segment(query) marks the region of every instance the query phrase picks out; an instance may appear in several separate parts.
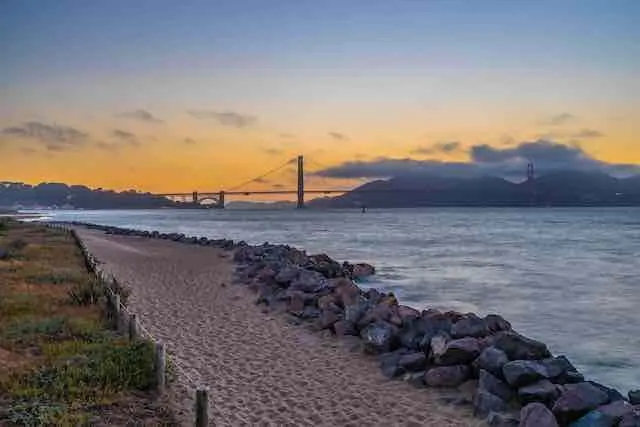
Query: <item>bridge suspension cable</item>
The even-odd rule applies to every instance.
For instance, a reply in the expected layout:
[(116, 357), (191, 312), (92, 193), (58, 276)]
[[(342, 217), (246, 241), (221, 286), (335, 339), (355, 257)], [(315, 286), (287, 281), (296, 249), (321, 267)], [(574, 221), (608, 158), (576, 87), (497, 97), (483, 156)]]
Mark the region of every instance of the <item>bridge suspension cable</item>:
[(268, 171), (263, 174), (252, 179), (246, 181), (238, 185), (225, 191), (235, 191), (249, 184), (260, 180), (265, 178), (265, 177), (282, 169), (296, 161), (296, 159), (294, 158), (288, 160), (284, 163)]

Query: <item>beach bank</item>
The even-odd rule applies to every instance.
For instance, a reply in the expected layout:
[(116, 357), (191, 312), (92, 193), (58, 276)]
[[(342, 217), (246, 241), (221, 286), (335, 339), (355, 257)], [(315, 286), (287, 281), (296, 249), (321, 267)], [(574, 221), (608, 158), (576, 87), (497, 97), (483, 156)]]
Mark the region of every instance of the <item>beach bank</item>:
[[(340, 342), (355, 344), (378, 357), (386, 376), (403, 378), (419, 387), (430, 386), (448, 390), (461, 387), (472, 392), (447, 401), (470, 404), (447, 414), (430, 425), (471, 425), (478, 422), (467, 418), (471, 407), (479, 418), (488, 417), (494, 425), (517, 425), (516, 418), (498, 413), (521, 413), (521, 425), (567, 425), (583, 417), (612, 416), (617, 422), (624, 418), (637, 417), (637, 408), (616, 391), (584, 379), (565, 357), (553, 357), (544, 344), (521, 336), (513, 331), (507, 321), (496, 315), (480, 318), (474, 315), (430, 310), (421, 313), (398, 304), (393, 295), (360, 289), (348, 278), (355, 273), (352, 265), (341, 265), (325, 256), (308, 256), (300, 251), (281, 245), (250, 246), (240, 242), (192, 238), (176, 234), (164, 234), (99, 227), (86, 232), (86, 244), (91, 249), (93, 244), (114, 258), (114, 275), (128, 274), (133, 280), (146, 260), (157, 273), (143, 275), (145, 282), (154, 275), (157, 282), (174, 277), (173, 294), (161, 290), (162, 298), (146, 308), (148, 312), (158, 312), (168, 299), (181, 297), (190, 300), (194, 310), (202, 313), (194, 323), (198, 324), (196, 341), (204, 335), (208, 347), (213, 336), (205, 334), (219, 323), (234, 324), (255, 314), (257, 323), (245, 324), (245, 329), (258, 331), (263, 338), (268, 333), (256, 325), (269, 324), (275, 327), (269, 332), (282, 337), (285, 330), (293, 330), (294, 351), (301, 345), (317, 356), (329, 340), (308, 332), (306, 328), (291, 328), (288, 323), (297, 323), (344, 337)], [(350, 375), (345, 384), (361, 384), (356, 390), (349, 388), (349, 394), (374, 391), (365, 401), (374, 403), (366, 409), (375, 413), (374, 419), (356, 418), (371, 412), (355, 415), (356, 424), (378, 422), (382, 425), (431, 422), (412, 419), (416, 413), (410, 405), (398, 413), (386, 411), (389, 418), (375, 412), (375, 408), (396, 407), (403, 396), (390, 397), (388, 388), (403, 384), (405, 396), (429, 396), (428, 403), (440, 405), (430, 415), (448, 412), (453, 408), (442, 404), (442, 391), (405, 388), (407, 383), (382, 380), (383, 388), (378, 390), (376, 382), (362, 385), (360, 374), (380, 378), (380, 373), (359, 371), (357, 377)], [(348, 353), (340, 349), (349, 359), (338, 371), (352, 373), (347, 366), (363, 365), (376, 359)], [(204, 295), (215, 294), (218, 298), (230, 291), (231, 302), (217, 305)], [(229, 286), (233, 266), (228, 258), (232, 252), (237, 265), (235, 281), (249, 286)], [(157, 287), (132, 283), (132, 289), (147, 289), (149, 300), (158, 296)], [(231, 347), (257, 341), (268, 347), (268, 343), (252, 336), (250, 340), (230, 341)], [(261, 310), (254, 305), (255, 294), (247, 293), (247, 288), (258, 292), (258, 301), (269, 309)], [(289, 380), (292, 374), (276, 369), (280, 374), (271, 382)], [(243, 410), (245, 401), (228, 413), (218, 412), (222, 418)], [(209, 277), (211, 268), (220, 274), (227, 268), (226, 279)], [(171, 241), (191, 244), (182, 247), (180, 256)], [(345, 425), (349, 420), (332, 418), (332, 424)], [(224, 313), (213, 323), (209, 319), (215, 312)], [(180, 308), (173, 306), (174, 316), (182, 315)], [(151, 260), (159, 256), (163, 259), (162, 266)], [(589, 402), (576, 408), (575, 400)], [(219, 336), (227, 335), (224, 328), (217, 330)], [(223, 364), (219, 369), (222, 373), (230, 367)], [(217, 250), (218, 261), (213, 260), (213, 251)], [(280, 349), (287, 343), (275, 341)], [(310, 413), (308, 406), (299, 416)], [(312, 343), (319, 340), (320, 346), (316, 349)], [(172, 314), (164, 310), (164, 319)], [(372, 396), (384, 396), (380, 402)], [(189, 283), (187, 288), (177, 282)], [(307, 383), (304, 389), (314, 388)], [(337, 388), (334, 381), (329, 388)], [(187, 323), (179, 328), (188, 329)], [(459, 422), (468, 424), (445, 424)]]

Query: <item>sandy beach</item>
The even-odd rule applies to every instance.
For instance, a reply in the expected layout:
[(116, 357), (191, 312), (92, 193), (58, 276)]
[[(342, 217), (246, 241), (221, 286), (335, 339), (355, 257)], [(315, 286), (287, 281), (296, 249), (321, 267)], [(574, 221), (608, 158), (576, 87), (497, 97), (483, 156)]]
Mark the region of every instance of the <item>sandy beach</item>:
[(349, 350), (348, 346), (336, 338), (312, 332), (301, 326), (289, 325), (282, 315), (263, 312), (262, 308), (254, 304), (255, 296), (246, 287), (232, 284), (233, 263), (231, 253), (218, 249), (136, 237), (108, 235), (100, 231), (79, 228), (78, 232), (90, 251), (103, 263), (102, 267), (132, 290), (128, 305), (152, 335), (166, 343), (170, 355), (188, 374), (178, 374), (172, 391), (179, 417), (187, 425), (192, 422), (193, 386), (187, 377), (209, 389), (209, 412), (212, 425), (379, 426), (476, 426), (485, 424), (473, 418), (469, 406), (454, 406), (440, 401), (444, 394), (432, 389), (417, 389), (402, 381), (387, 380), (380, 372), (376, 359)]

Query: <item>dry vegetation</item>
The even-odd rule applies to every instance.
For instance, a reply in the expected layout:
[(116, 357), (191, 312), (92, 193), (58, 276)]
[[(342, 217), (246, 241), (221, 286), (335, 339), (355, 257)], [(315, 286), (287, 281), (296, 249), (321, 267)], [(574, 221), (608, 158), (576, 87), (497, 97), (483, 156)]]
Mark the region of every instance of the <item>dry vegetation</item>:
[(0, 425), (174, 425), (171, 416), (153, 392), (153, 350), (151, 344), (145, 341), (131, 342), (110, 330), (105, 319), (102, 284), (95, 281), (86, 270), (82, 255), (69, 235), (37, 225), (20, 223), (0, 218)]

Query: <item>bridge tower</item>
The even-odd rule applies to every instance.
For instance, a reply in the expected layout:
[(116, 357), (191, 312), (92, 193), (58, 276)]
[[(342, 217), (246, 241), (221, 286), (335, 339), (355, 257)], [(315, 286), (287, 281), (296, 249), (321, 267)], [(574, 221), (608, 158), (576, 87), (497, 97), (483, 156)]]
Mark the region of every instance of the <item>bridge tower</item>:
[(219, 191), (217, 205), (216, 207), (219, 209), (224, 209), (225, 203), (225, 191), (223, 190), (221, 191)]
[(536, 189), (535, 172), (535, 168), (533, 162), (529, 162), (527, 166), (527, 178), (526, 183), (529, 188), (530, 196), (530, 205), (533, 206), (536, 204), (537, 193)]
[(297, 156), (297, 208), (299, 209), (304, 208), (304, 159), (302, 155)]
[(195, 204), (197, 204), (199, 199), (198, 198), (198, 193), (197, 191), (193, 191), (192, 196), (192, 202)]

